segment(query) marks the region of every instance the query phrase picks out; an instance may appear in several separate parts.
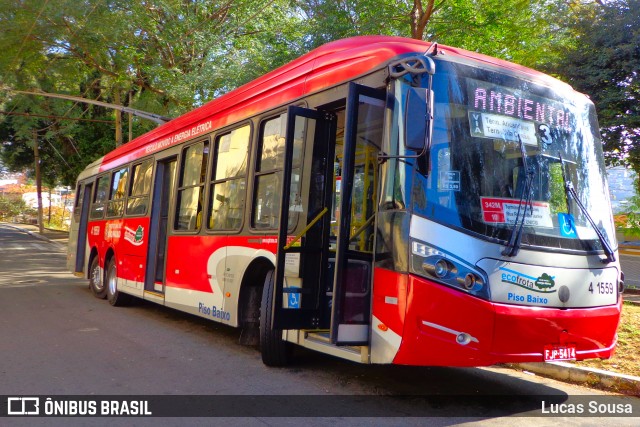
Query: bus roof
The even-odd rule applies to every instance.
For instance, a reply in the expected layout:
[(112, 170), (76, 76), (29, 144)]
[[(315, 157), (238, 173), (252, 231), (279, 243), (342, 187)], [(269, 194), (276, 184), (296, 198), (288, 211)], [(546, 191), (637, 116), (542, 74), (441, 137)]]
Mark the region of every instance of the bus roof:
[[(359, 36), (328, 43), (298, 58), (293, 61), (154, 129), (107, 154), (102, 160), (101, 171), (112, 168), (222, 127), (232, 124), (314, 92), (327, 88), (385, 66), (390, 59), (406, 53), (425, 52), (432, 44), (419, 40), (390, 36)], [(438, 45), (438, 52), (470, 59), (523, 73), (547, 82), (560, 82), (544, 74), (528, 68), (499, 59), (461, 49)]]

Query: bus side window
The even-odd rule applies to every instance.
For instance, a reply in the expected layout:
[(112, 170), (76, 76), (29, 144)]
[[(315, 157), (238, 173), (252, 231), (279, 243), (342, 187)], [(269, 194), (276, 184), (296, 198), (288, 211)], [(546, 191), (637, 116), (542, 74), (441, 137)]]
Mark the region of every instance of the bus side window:
[(247, 125), (220, 136), (216, 139), (214, 150), (214, 164), (211, 183), (209, 207), (208, 228), (212, 230), (237, 230), (241, 227), (245, 203), (246, 177), (247, 172), (248, 150), (250, 138), (250, 126)]
[(132, 182), (130, 187), (129, 196), (127, 203), (127, 215), (144, 215), (146, 212), (149, 200), (149, 194), (151, 186), (153, 167), (153, 159), (149, 159), (141, 163), (133, 166), (132, 173)]
[(93, 219), (98, 219), (103, 218), (104, 214), (105, 206), (108, 196), (109, 188), (109, 182), (110, 176), (108, 174), (98, 178), (93, 200), (91, 207), (90, 218)]
[(175, 218), (174, 229), (181, 231), (195, 231), (199, 229), (202, 221), (202, 217), (204, 190), (204, 184), (207, 167), (209, 149), (209, 145), (208, 141), (202, 141), (187, 147), (183, 150), (182, 165), (178, 190), (178, 194), (177, 213)]
[(281, 187), (281, 179), (284, 160), (285, 136), (282, 123), (286, 123), (286, 114), (262, 123), (261, 131), (261, 139), (260, 139), (254, 191), (254, 205), (252, 215), (252, 226), (257, 229), (277, 229), (279, 224), (280, 202), (279, 194)]
[[(252, 227), (258, 229), (278, 229), (279, 221), (281, 197), (280, 192), (282, 187), (281, 183), (284, 163), (285, 139), (286, 133), (287, 113), (280, 116), (266, 121), (261, 126), (261, 136), (258, 149), (258, 161), (256, 167), (252, 219)], [(292, 181), (290, 201), (297, 201), (289, 205), (295, 206), (300, 197), (301, 168), (305, 127), (297, 124), (294, 139), (292, 173), (291, 179)], [(297, 215), (290, 215), (288, 228), (292, 229), (297, 220)], [(301, 117), (296, 120), (303, 120)]]
[(107, 211), (107, 217), (120, 217), (124, 212), (124, 201), (126, 194), (126, 189), (128, 174), (128, 166), (112, 173), (111, 189)]

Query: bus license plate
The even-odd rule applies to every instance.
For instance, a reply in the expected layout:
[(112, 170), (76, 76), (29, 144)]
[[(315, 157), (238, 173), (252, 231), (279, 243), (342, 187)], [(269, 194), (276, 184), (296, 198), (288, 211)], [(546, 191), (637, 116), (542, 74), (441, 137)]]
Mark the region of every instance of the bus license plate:
[(556, 346), (550, 345), (544, 347), (544, 361), (576, 361), (576, 353), (575, 346), (571, 345), (563, 346)]

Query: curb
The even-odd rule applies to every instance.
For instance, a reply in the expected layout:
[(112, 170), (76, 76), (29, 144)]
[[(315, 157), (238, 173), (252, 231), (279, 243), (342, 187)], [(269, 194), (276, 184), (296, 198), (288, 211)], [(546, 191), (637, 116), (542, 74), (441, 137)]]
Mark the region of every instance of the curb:
[(47, 237), (42, 235), (38, 232), (35, 232), (25, 228), (15, 225), (8, 223), (0, 223), (2, 225), (28, 234), (33, 237), (38, 238), (36, 239), (42, 240), (60, 247), (62, 249), (66, 248), (66, 245), (56, 241), (52, 240)]
[(621, 254), (635, 256), (640, 256), (640, 248), (620, 248), (619, 246), (618, 251)]
[(509, 367), (555, 379), (575, 383), (583, 384), (619, 393), (640, 396), (640, 377), (617, 373), (594, 368), (581, 367), (565, 362), (547, 362), (545, 363), (530, 363), (508, 364)]

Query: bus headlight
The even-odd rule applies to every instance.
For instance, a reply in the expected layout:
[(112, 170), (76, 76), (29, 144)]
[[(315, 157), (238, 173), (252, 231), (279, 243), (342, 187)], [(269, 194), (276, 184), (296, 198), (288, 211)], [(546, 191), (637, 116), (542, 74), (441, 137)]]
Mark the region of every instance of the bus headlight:
[(450, 286), (484, 299), (489, 299), (489, 290), (487, 285), (488, 281), (484, 272), (460, 259), (433, 246), (414, 240), (412, 240), (412, 245), (411, 268), (412, 272), (418, 275), (432, 279), (437, 282)]
[(471, 273), (467, 273), (467, 274), (464, 279), (464, 285), (465, 289), (470, 290), (472, 290), (475, 286), (477, 282), (476, 276), (475, 275)]
[[(435, 264), (433, 268), (434, 273), (438, 278), (442, 278), (446, 277), (450, 270), (449, 264), (444, 260), (443, 259), (439, 259)], [(425, 268), (425, 264), (423, 264), (423, 268)]]

